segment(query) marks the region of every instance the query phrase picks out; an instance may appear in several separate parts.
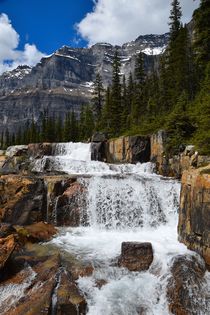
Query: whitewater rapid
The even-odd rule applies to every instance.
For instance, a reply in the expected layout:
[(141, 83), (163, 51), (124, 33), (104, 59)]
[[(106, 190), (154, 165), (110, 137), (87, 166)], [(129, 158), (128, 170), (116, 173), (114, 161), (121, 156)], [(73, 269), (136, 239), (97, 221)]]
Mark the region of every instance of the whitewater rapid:
[[(168, 304), (166, 293), (167, 281), (171, 274), (170, 269), (174, 257), (181, 254), (197, 255), (187, 250), (184, 245), (178, 242), (177, 230), (180, 187), (180, 183), (172, 179), (166, 179), (153, 173), (154, 165), (150, 163), (133, 165), (129, 164), (117, 165), (107, 164), (90, 160), (90, 144), (74, 143), (64, 144), (55, 144), (53, 156), (48, 156), (36, 161), (33, 166), (35, 172), (52, 171), (64, 172), (68, 174), (80, 174), (78, 179), (85, 188), (86, 207), (81, 210), (81, 225), (76, 228), (61, 228), (60, 233), (51, 243), (63, 252), (72, 253), (80, 260), (87, 262), (95, 268), (91, 276), (79, 278), (78, 286), (85, 295), (88, 305), (88, 315), (169, 315)], [(130, 272), (126, 269), (117, 267), (116, 262), (121, 250), (121, 244), (125, 241), (151, 242), (154, 253), (154, 260), (148, 272)], [(101, 287), (96, 284), (101, 281), (105, 284)], [(202, 311), (199, 315), (208, 315)]]

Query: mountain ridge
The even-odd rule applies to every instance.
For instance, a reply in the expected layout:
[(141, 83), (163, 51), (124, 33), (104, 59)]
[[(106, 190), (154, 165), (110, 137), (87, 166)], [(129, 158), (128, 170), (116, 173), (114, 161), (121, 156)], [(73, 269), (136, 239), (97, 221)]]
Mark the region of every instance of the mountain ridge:
[[(27, 121), (34, 119), (39, 122), (41, 118), (41, 114), (47, 109), (52, 116), (59, 116), (63, 119), (69, 110), (74, 110), (78, 116), (81, 106), (88, 103), (92, 97), (93, 87), (93, 82), (97, 73), (100, 72), (105, 87), (111, 84), (112, 78), (112, 63), (115, 50), (118, 49), (119, 56), (121, 64), (121, 75), (129, 76), (130, 72), (134, 72), (136, 57), (140, 51), (144, 53), (144, 61), (146, 73), (150, 73), (153, 69), (158, 67), (159, 55), (164, 51), (169, 39), (169, 33), (159, 35), (150, 34), (145, 36), (141, 35), (136, 39), (121, 46), (114, 46), (108, 43), (99, 43), (87, 48), (74, 48), (67, 46), (63, 46), (50, 55), (42, 58), (38, 64), (31, 68), (25, 65), (20, 66), (11, 71), (3, 73), (0, 77), (0, 132), (7, 128), (11, 131), (15, 131), (21, 126), (26, 125)], [(153, 52), (158, 53), (156, 56)]]

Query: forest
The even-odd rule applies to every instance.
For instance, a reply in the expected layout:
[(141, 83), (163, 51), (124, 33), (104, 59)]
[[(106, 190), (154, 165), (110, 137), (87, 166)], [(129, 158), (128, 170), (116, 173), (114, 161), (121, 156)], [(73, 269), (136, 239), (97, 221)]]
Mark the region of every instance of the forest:
[(90, 104), (83, 106), (79, 117), (73, 112), (69, 112), (64, 121), (59, 117), (52, 117), (47, 111), (42, 114), (41, 123), (37, 124), (34, 119), (24, 128), (20, 129), (16, 134), (11, 134), (8, 129), (1, 136), (0, 142), (6, 147), (13, 144), (26, 144), (32, 142), (56, 142), (85, 141), (89, 140), (94, 132), (98, 131), (106, 133), (108, 138), (118, 137), (124, 135), (144, 135), (151, 134), (160, 129), (165, 129), (168, 134), (167, 153), (171, 155), (179, 152), (181, 146), (193, 143), (201, 154), (210, 154), (210, 21), (210, 0), (202, 0), (198, 9), (194, 11), (192, 22), (187, 25), (181, 24), (182, 10), (178, 0), (172, 0), (169, 21), (170, 37), (168, 47), (160, 59), (158, 69), (154, 69), (149, 75), (145, 76), (144, 54), (140, 52), (136, 59), (135, 72), (131, 73), (128, 79), (120, 75), (120, 61), (117, 49), (113, 60), (112, 85), (105, 89), (100, 74), (96, 74), (93, 96)]

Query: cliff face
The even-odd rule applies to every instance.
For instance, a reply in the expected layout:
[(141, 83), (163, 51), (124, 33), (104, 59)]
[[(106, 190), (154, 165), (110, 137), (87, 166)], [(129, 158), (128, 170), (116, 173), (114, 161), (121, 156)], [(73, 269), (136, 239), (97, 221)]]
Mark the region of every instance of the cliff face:
[(151, 143), (151, 153), (150, 160), (156, 164), (157, 173), (161, 175), (166, 176), (174, 177), (180, 179), (184, 171), (195, 168), (196, 167), (200, 167), (209, 163), (210, 163), (210, 157), (201, 155), (196, 151), (194, 145), (189, 145), (180, 147), (180, 151), (177, 155), (169, 156), (167, 153), (167, 145), (168, 137), (167, 132), (163, 130), (159, 130), (156, 134), (151, 135), (150, 139)]
[(101, 74), (105, 86), (110, 85), (112, 78), (112, 64), (113, 58), (116, 48), (118, 49), (121, 66), (121, 75), (128, 77), (129, 73), (134, 71), (136, 56), (140, 51), (144, 52), (144, 61), (146, 72), (150, 72), (153, 68), (158, 66), (159, 54), (164, 50), (168, 42), (168, 34), (162, 35), (153, 35), (141, 36), (134, 41), (125, 44), (121, 47), (116, 47), (106, 43), (97, 44), (89, 48), (73, 48), (64, 46), (51, 55), (42, 59), (35, 67), (31, 68), (27, 66), (20, 66), (16, 69), (10, 72), (6, 72), (0, 76), (0, 132), (8, 128), (11, 132), (21, 126), (33, 118), (37, 121), (39, 121), (44, 110), (48, 109), (50, 115), (64, 117), (69, 110), (73, 110), (77, 113), (79, 113), (81, 105), (87, 104), (92, 96), (93, 84), (97, 72)]
[(188, 248), (196, 251), (201, 254), (204, 258), (208, 266), (210, 266), (210, 165), (206, 167), (193, 170), (185, 171), (182, 177), (182, 184), (180, 205), (179, 222), (178, 226), (179, 238), (180, 241), (186, 244)]

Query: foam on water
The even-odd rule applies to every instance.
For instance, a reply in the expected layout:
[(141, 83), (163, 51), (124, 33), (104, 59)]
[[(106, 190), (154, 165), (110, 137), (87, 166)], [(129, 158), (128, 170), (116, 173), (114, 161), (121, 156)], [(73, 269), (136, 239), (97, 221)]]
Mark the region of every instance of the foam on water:
[(142, 173), (146, 172), (153, 173), (154, 164), (150, 163), (141, 164), (139, 163), (135, 165), (131, 164), (127, 164), (117, 165), (108, 164), (96, 161), (91, 161), (91, 145), (87, 143), (71, 143), (61, 143), (53, 144), (53, 156), (45, 156), (32, 162), (33, 170), (34, 172), (55, 171), (60, 172), (64, 172), (68, 174), (85, 174), (94, 175), (111, 174), (134, 173)]

